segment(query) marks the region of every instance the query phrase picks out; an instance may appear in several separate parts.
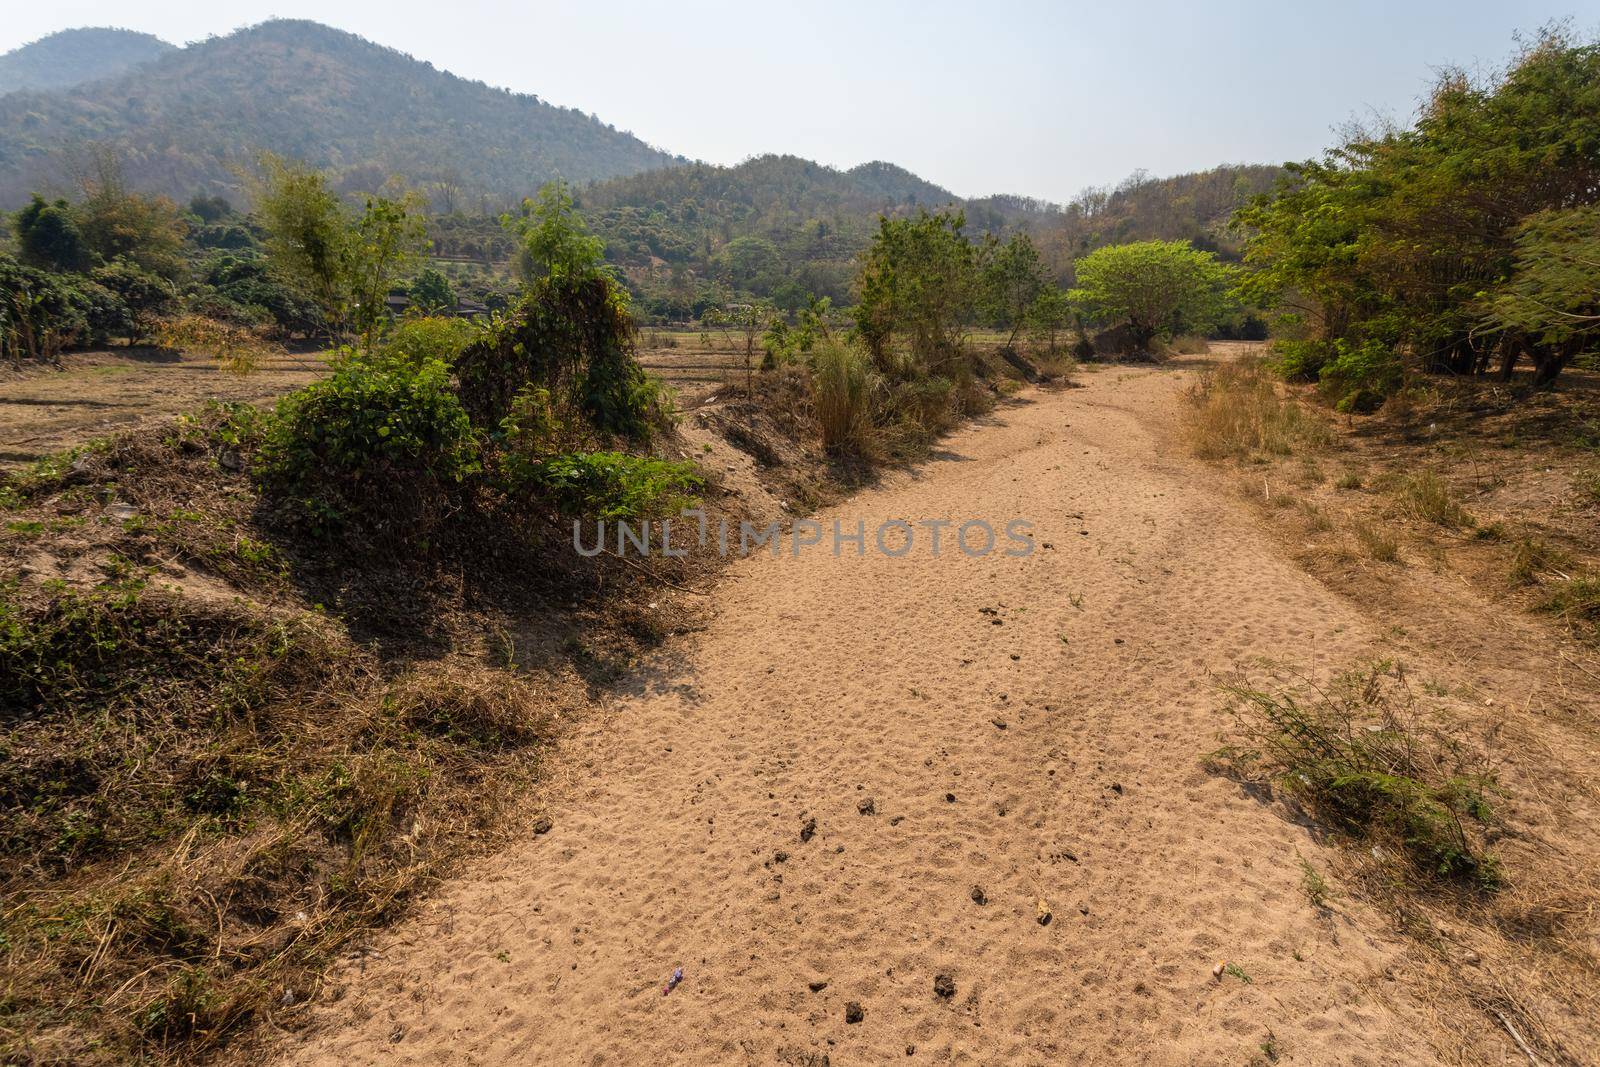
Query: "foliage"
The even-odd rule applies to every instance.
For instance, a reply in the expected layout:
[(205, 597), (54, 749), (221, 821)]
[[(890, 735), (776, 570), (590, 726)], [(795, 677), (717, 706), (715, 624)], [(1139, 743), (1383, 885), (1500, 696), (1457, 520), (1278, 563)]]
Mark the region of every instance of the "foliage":
[(240, 375), (251, 373), (265, 359), (282, 353), (282, 349), (248, 328), (192, 314), (182, 314), (163, 321), (155, 333), (163, 346), (180, 351), (212, 356), (225, 371)]
[(811, 356), (811, 368), (815, 408), (824, 448), (834, 455), (864, 456), (872, 444), (873, 421), (872, 402), (878, 379), (869, 356), (860, 346), (829, 340), (818, 346)]
[(1561, 348), (1591, 343), (1600, 331), (1600, 287), (1595, 278), (1600, 269), (1600, 205), (1536, 212), (1522, 221), (1514, 232), (1513, 264), (1508, 278), (1483, 298), (1484, 329), (1524, 339), (1525, 343)]
[(148, 336), (155, 327), (157, 320), (174, 309), (178, 298), (177, 289), (163, 277), (146, 271), (130, 260), (119, 259), (92, 271), (89, 277), (96, 284), (113, 293), (127, 310), (125, 334), (130, 344)]
[(417, 364), (430, 360), (438, 360), (452, 366), (463, 350), (479, 336), (480, 330), (468, 320), (451, 316), (423, 316), (407, 315), (399, 320), (384, 336), (374, 351), (375, 358)]
[(424, 315), (433, 315), (454, 310), (458, 302), (457, 296), (448, 279), (437, 270), (426, 268), (420, 272), (411, 284), (408, 293), (412, 308)]
[(89, 262), (89, 250), (69, 204), (62, 198), (49, 204), (36, 192), (28, 205), (16, 213), (13, 223), (18, 242), (19, 257), (24, 264), (57, 272), (77, 271), (85, 269)]
[(256, 471), (265, 485), (295, 502), (316, 527), (330, 529), (358, 520), (379, 532), (409, 537), (424, 533), (438, 519), (448, 493), (478, 468), (478, 448), (467, 415), (451, 385), (448, 367), (438, 359), (412, 363), (347, 356), (339, 361), (330, 376), (282, 399), (266, 423)]
[(600, 272), (604, 261), (604, 242), (588, 232), (587, 225), (575, 210), (572, 195), (563, 181), (552, 181), (541, 188), (536, 201), (524, 199), (518, 214), (501, 216), (501, 226), (517, 237), (520, 244), (516, 263), (519, 276), (528, 281), (550, 278), (558, 280), (581, 280)]
[(347, 280), (350, 322), (361, 336), (366, 347), (371, 348), (388, 315), (386, 297), (398, 277), (416, 266), (427, 245), (426, 231), (419, 214), (421, 203), (415, 194), (406, 194), (397, 199), (368, 195), (361, 215), (348, 223), (348, 236), (344, 243), (341, 270)]
[(1014, 349), (1019, 334), (1028, 322), (1030, 310), (1051, 287), (1038, 250), (1026, 233), (1016, 233), (1003, 244), (991, 235), (986, 239), (983, 251), (979, 293), (980, 310), (991, 324), (1010, 331), (1004, 347)]
[(460, 354), (455, 366), (462, 401), (475, 426), (494, 431), (512, 410), (515, 399), (530, 386), (545, 390), (563, 415), (605, 437), (618, 437), (632, 441), (647, 441), (666, 414), (659, 386), (645, 374), (635, 358), (635, 329), (624, 292), (604, 274), (576, 275), (562, 271), (532, 283), (521, 303), (507, 316), (500, 318)]
[(0, 254), (0, 355), (18, 366), (24, 358), (55, 363), (64, 347), (88, 333), (88, 301), (66, 276), (53, 274), (20, 264)]
[(978, 289), (977, 254), (962, 233), (966, 220), (962, 212), (930, 214), (924, 211), (913, 219), (880, 219), (879, 230), (864, 257), (857, 282), (856, 326), (876, 365), (883, 370), (893, 365), (892, 346), (896, 336), (905, 338), (912, 358), (926, 371), (937, 372), (962, 360), (961, 331), (973, 315)]
[(1068, 294), (1075, 305), (1097, 321), (1128, 326), (1136, 352), (1146, 352), (1156, 337), (1207, 331), (1227, 309), (1226, 290), (1231, 273), (1211, 253), (1195, 249), (1186, 241), (1146, 241), (1100, 248), (1075, 263), (1077, 286)]
[(91, 171), (80, 178), (84, 197), (72, 208), (85, 244), (102, 261), (129, 260), (145, 271), (173, 280), (183, 273), (181, 250), (186, 227), (173, 203), (166, 198), (141, 195), (127, 189), (121, 160), (110, 148), (100, 147), (91, 156)]
[(1249, 776), (1261, 770), (1343, 832), (1382, 842), (1402, 851), (1426, 874), (1494, 889), (1500, 882), (1499, 864), (1483, 849), (1483, 829), (1492, 820), (1490, 798), (1498, 792), (1493, 774), (1444, 734), (1423, 727), (1404, 674), (1386, 663), (1339, 677), (1329, 689), (1311, 688), (1308, 694), (1265, 691), (1241, 683), (1224, 686), (1246, 747), (1228, 747), (1214, 757), (1216, 763), (1234, 773)]
[(557, 454), (531, 464), (513, 463), (507, 470), (515, 483), (531, 486), (565, 515), (608, 520), (638, 520), (673, 516), (696, 502), (693, 495), (704, 483), (691, 463), (667, 461), (611, 451)]
[(329, 187), (327, 177), (305, 165), (267, 154), (261, 160), (262, 173), (256, 193), (257, 211), (267, 235), (266, 243), (272, 267), (279, 276), (308, 295), (316, 303), (331, 326), (344, 324), (347, 296), (345, 248), (349, 238), (339, 199)]
[(1509, 375), (1524, 357), (1534, 364), (1534, 385), (1549, 384), (1582, 348), (1592, 297), (1582, 293), (1581, 266), (1592, 250), (1592, 219), (1583, 213), (1600, 195), (1600, 157), (1594, 152), (1593, 133), (1600, 83), (1600, 48), (1552, 29), (1521, 51), (1505, 71), (1479, 82), (1456, 70), (1444, 72), (1411, 127), (1356, 132), (1319, 160), (1292, 165), (1277, 192), (1257, 198), (1237, 215), (1247, 235), (1246, 262), (1255, 268), (1243, 286), (1256, 301), (1272, 302), (1290, 314), (1289, 327), (1317, 347), (1295, 357), (1296, 369), (1330, 381), (1336, 398), (1364, 405), (1398, 387), (1406, 367), (1426, 372)]

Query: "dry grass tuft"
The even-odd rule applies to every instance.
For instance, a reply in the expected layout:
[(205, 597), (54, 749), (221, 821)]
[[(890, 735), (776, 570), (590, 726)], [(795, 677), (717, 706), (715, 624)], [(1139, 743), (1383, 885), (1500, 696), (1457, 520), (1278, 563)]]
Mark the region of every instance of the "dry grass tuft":
[(1411, 517), (1450, 529), (1467, 529), (1475, 526), (1475, 520), (1459, 502), (1444, 481), (1433, 471), (1424, 471), (1404, 477), (1400, 482), (1395, 494), (1403, 512)]
[(1206, 370), (1188, 393), (1191, 404), (1187, 430), (1193, 452), (1204, 459), (1249, 459), (1259, 456), (1286, 456), (1298, 451), (1323, 449), (1332, 439), (1323, 421), (1283, 394), (1259, 359), (1245, 358)]

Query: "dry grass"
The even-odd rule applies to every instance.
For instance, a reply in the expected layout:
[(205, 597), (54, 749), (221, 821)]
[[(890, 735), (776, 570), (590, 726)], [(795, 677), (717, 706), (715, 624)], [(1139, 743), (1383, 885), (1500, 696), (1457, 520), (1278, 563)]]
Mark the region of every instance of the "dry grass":
[(1413, 518), (1453, 530), (1469, 528), (1475, 525), (1475, 520), (1459, 502), (1444, 481), (1433, 471), (1424, 471), (1403, 477), (1394, 493), (1403, 512)]
[(1385, 563), (1396, 563), (1400, 561), (1399, 541), (1375, 523), (1362, 520), (1354, 520), (1350, 525), (1351, 531), (1364, 555), (1375, 561)]
[(249, 447), (233, 415), (216, 408), (158, 432), (128, 435), (0, 481), (0, 856), (5, 874), (0, 882), (0, 1063), (89, 1065), (200, 1060), (255, 1018), (297, 1009), (315, 989), (320, 968), (354, 936), (399, 914), (415, 891), (490, 837), (504, 805), (529, 790), (550, 731), (551, 702), (580, 702), (671, 628), (671, 613), (635, 611), (633, 601), (661, 595), (639, 571), (539, 553), (529, 531), (478, 520), (443, 534), (435, 555), (386, 555), (367, 543), (306, 542), (251, 485)]
[(841, 343), (829, 343), (821, 346), (813, 353), (811, 363), (815, 413), (824, 448), (831, 453), (839, 455), (870, 456), (874, 446), (873, 397), (879, 383), (866, 354), (857, 347)]
[(1204, 372), (1188, 393), (1191, 404), (1187, 427), (1189, 441), (1195, 454), (1205, 459), (1250, 459), (1260, 457), (1286, 456), (1301, 451), (1315, 451), (1326, 446), (1331, 438), (1325, 423), (1282, 392), (1260, 360), (1251, 357), (1221, 364)]

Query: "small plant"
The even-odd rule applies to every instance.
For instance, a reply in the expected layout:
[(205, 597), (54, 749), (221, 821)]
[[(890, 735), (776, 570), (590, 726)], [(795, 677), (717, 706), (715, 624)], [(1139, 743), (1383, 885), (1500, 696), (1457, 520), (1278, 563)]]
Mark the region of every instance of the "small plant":
[(1518, 585), (1537, 585), (1543, 575), (1560, 570), (1570, 565), (1570, 556), (1541, 538), (1529, 537), (1520, 540), (1514, 548), (1509, 574), (1511, 581)]
[(1297, 857), (1302, 874), (1301, 887), (1311, 905), (1321, 910), (1326, 908), (1331, 897), (1330, 888), (1324, 876), (1302, 857)]
[(558, 454), (520, 472), (518, 476), (553, 501), (563, 514), (603, 519), (646, 519), (671, 515), (694, 503), (694, 495), (705, 483), (690, 463), (678, 463), (614, 452)]
[(1352, 524), (1352, 530), (1361, 548), (1369, 558), (1379, 562), (1390, 563), (1398, 563), (1400, 558), (1398, 542), (1391, 536), (1372, 524), (1361, 521)]
[(1228, 962), (1224, 968), (1224, 974), (1228, 976), (1236, 979), (1247, 985), (1253, 984), (1253, 980), (1249, 974), (1235, 962)]
[(873, 432), (871, 404), (876, 385), (876, 377), (867, 354), (854, 346), (830, 341), (817, 347), (811, 359), (816, 414), (824, 448), (834, 454), (860, 456), (870, 451)]
[(1600, 505), (1600, 467), (1593, 467), (1578, 473), (1574, 479), (1574, 485), (1580, 496), (1584, 500), (1591, 506)]
[(1499, 791), (1493, 773), (1450, 738), (1421, 726), (1409, 685), (1398, 668), (1382, 663), (1340, 677), (1328, 689), (1271, 692), (1240, 684), (1225, 685), (1245, 746), (1227, 748), (1214, 757), (1212, 767), (1243, 777), (1262, 771), (1335, 827), (1353, 836), (1383, 843), (1410, 858), (1419, 870), (1442, 879), (1465, 881), (1489, 890), (1500, 883), (1499, 864), (1483, 847), (1483, 830), (1492, 820), (1490, 797)]
[(1334, 486), (1337, 490), (1351, 491), (1360, 490), (1363, 486), (1363, 480), (1360, 474), (1353, 470), (1347, 470), (1335, 481)]
[(1406, 477), (1400, 484), (1397, 494), (1403, 511), (1415, 518), (1450, 529), (1471, 528), (1475, 520), (1456, 499), (1448, 487), (1438, 475), (1429, 470)]
[(1542, 610), (1552, 613), (1569, 626), (1586, 630), (1600, 637), (1600, 577), (1588, 576), (1561, 579), (1546, 586), (1546, 594), (1540, 606)]

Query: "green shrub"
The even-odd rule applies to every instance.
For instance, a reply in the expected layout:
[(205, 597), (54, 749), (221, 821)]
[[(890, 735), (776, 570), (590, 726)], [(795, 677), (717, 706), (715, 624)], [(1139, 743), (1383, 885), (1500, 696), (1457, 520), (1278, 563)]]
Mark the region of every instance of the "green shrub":
[(265, 486), (298, 502), (319, 523), (337, 524), (363, 511), (374, 526), (426, 526), (437, 512), (442, 494), (478, 469), (478, 448), (468, 418), (451, 386), (447, 367), (435, 358), (412, 364), (347, 357), (339, 361), (330, 376), (284, 398), (267, 420), (255, 471)]
[(478, 336), (479, 330), (467, 319), (443, 316), (416, 316), (401, 319), (378, 344), (376, 353), (379, 358), (415, 365), (435, 359), (451, 366), (466, 347)]
[(694, 494), (704, 483), (691, 463), (678, 463), (615, 452), (562, 453), (532, 464), (514, 464), (510, 473), (515, 480), (533, 487), (566, 515), (604, 519), (646, 519), (672, 515), (695, 502)]
[(1375, 341), (1352, 342), (1341, 339), (1334, 344), (1333, 357), (1319, 370), (1319, 379), (1324, 392), (1340, 411), (1369, 412), (1376, 409), (1401, 383), (1401, 365), (1399, 357), (1391, 346)]
[(1343, 676), (1326, 690), (1268, 692), (1238, 683), (1224, 686), (1244, 744), (1221, 750), (1210, 759), (1214, 768), (1247, 777), (1263, 770), (1280, 786), (1342, 832), (1391, 845), (1429, 874), (1493, 889), (1500, 879), (1497, 861), (1483, 850), (1483, 829), (1491, 822), (1490, 796), (1498, 792), (1493, 773), (1441, 732), (1421, 727), (1404, 675), (1390, 665), (1381, 663)]
[(547, 390), (557, 411), (567, 412), (599, 437), (646, 442), (669, 414), (659, 383), (647, 376), (635, 357), (635, 330), (624, 291), (604, 275), (581, 276), (551, 275), (532, 283), (521, 305), (461, 351), (455, 365), (463, 406), (475, 425), (488, 431), (498, 427), (522, 392), (531, 386)]

